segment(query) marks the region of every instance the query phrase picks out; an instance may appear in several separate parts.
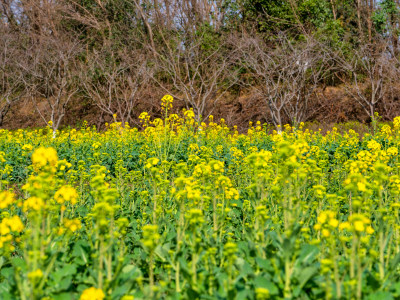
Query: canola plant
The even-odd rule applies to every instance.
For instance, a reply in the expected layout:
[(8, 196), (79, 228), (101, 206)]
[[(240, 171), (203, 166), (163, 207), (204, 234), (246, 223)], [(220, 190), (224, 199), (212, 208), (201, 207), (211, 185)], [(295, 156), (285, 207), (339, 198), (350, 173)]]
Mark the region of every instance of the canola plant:
[(140, 115), (143, 131), (114, 121), (103, 133), (89, 127), (59, 131), (54, 139), (50, 128), (34, 130), (0, 131), (0, 299), (80, 299), (85, 300), (128, 299), (395, 299), (400, 297), (400, 165), (398, 155), (400, 143), (400, 117), (389, 124), (376, 124), (376, 132), (360, 136), (351, 130), (340, 134), (336, 128), (326, 134), (287, 126), (281, 132), (269, 134), (260, 123), (250, 124), (247, 134), (239, 134), (236, 129), (227, 127), (223, 121), (198, 123), (192, 110), (170, 115), (173, 98), (167, 95), (162, 99), (163, 119), (152, 119), (146, 112)]

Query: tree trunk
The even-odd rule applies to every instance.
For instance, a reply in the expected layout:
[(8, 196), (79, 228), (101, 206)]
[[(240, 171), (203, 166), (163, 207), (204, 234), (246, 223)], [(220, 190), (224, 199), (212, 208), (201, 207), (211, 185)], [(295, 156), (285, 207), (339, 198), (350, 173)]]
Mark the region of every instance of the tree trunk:
[(363, 35), (362, 25), (361, 20), (361, 9), (362, 3), (361, 5), (361, 0), (357, 0), (357, 22), (359, 31), (360, 39), (362, 39)]
[(336, 10), (334, 1), (336, 0), (331, 0), (331, 4), (333, 16), (335, 21), (337, 20)]
[(368, 12), (367, 20), (368, 28), (368, 39), (370, 45), (372, 42), (372, 15), (374, 7), (374, 3), (373, 0), (370, 0), (367, 6)]

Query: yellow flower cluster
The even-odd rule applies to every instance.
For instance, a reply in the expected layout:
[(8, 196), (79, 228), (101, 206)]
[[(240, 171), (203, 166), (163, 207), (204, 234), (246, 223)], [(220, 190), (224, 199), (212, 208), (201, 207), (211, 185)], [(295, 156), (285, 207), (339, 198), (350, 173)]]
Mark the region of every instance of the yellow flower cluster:
[(225, 243), (223, 251), (224, 256), (226, 257), (228, 261), (233, 262), (236, 260), (236, 256), (238, 249), (238, 248), (237, 244), (231, 241), (229, 241)]
[(81, 222), (79, 219), (74, 219), (68, 220), (70, 219), (66, 219), (65, 218), (64, 223), (65, 228), (66, 228), (72, 232), (74, 232), (78, 230), (82, 227)]
[(0, 209), (5, 209), (10, 206), (10, 205), (14, 203), (15, 199), (14, 198), (14, 194), (9, 191), (3, 191), (1, 192), (0, 193)]
[(188, 119), (193, 119), (195, 116), (195, 114), (192, 107), (191, 109), (187, 110), (184, 112), (184, 116)]
[(146, 163), (145, 167), (149, 169), (155, 166), (159, 163), (159, 159), (155, 157), (151, 157), (153, 158), (149, 158)]
[(33, 147), (31, 144), (25, 144), (22, 148), (22, 150), (29, 152), (30, 151), (34, 148)]
[(160, 235), (158, 233), (158, 226), (156, 225), (149, 225), (151, 224), (143, 226), (143, 239), (141, 240), (144, 247), (150, 252), (154, 251), (154, 250), (158, 244), (158, 240), (160, 239)]
[(51, 166), (56, 166), (58, 159), (57, 153), (55, 149), (51, 148), (39, 147), (40, 148), (36, 149), (32, 155), (32, 163), (35, 167), (39, 169), (48, 165)]
[(395, 130), (399, 130), (400, 128), (400, 117), (395, 117), (393, 121), (393, 125)]
[(41, 278), (43, 277), (43, 273), (41, 269), (37, 269), (33, 271), (28, 273), (28, 278), (32, 281), (36, 281)]
[(342, 230), (354, 231), (358, 234), (365, 232), (365, 233), (370, 234), (374, 233), (374, 230), (370, 224), (371, 224), (371, 220), (363, 215), (361, 214), (353, 214), (349, 217), (347, 222), (344, 222), (339, 225), (339, 229)]
[(191, 208), (193, 209), (188, 210), (185, 216), (188, 221), (189, 224), (195, 226), (204, 223), (204, 219), (202, 210), (195, 208)]
[(256, 297), (257, 300), (265, 300), (270, 299), (270, 293), (268, 289), (267, 288), (259, 287), (255, 289)]
[(332, 211), (323, 211), (318, 215), (317, 220), (318, 223), (314, 225), (314, 229), (318, 231), (321, 231), (322, 236), (326, 238), (328, 238), (331, 234), (332, 230), (336, 229), (338, 227), (339, 223), (339, 222), (336, 218), (336, 213)]
[(24, 226), (20, 218), (16, 215), (10, 218), (4, 218), (0, 224), (0, 233), (1, 235), (5, 235), (11, 232), (22, 232), (22, 231), (24, 228)]
[(171, 95), (165, 95), (161, 100), (161, 105), (162, 109), (166, 109), (168, 110), (172, 108), (173, 98)]
[(76, 202), (77, 204), (78, 194), (75, 188), (72, 187), (67, 185), (64, 185), (55, 193), (54, 198), (59, 204), (63, 204), (66, 202), (68, 202), (75, 206)]
[(100, 289), (94, 288), (96, 287), (90, 287), (92, 288), (85, 289), (81, 295), (79, 299), (82, 300), (102, 300), (106, 297), (105, 296), (104, 292)]
[[(13, 240), (12, 233), (20, 233), (24, 230), (24, 226), (21, 220), (18, 216), (14, 216), (8, 219), (7, 217), (2, 220), (0, 224), (0, 248), (3, 248), (5, 244), (10, 244)], [(14, 246), (10, 246), (10, 247), (11, 252), (14, 248)]]
[(23, 204), (23, 211), (26, 212), (33, 210), (34, 211), (38, 211), (45, 207), (45, 203), (44, 202), (41, 198), (34, 196), (32, 196), (25, 200), (25, 201)]

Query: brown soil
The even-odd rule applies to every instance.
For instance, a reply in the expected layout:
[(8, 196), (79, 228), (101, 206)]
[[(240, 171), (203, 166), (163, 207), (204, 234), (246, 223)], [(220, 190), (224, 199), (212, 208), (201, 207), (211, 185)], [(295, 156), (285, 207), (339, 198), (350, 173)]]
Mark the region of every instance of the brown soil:
[[(332, 124), (353, 121), (357, 121), (363, 123), (368, 123), (368, 117), (359, 104), (354, 100), (346, 96), (344, 90), (339, 87), (329, 87), (318, 94), (318, 99), (313, 99), (310, 105), (310, 112), (307, 121), (312, 121), (313, 125), (310, 127), (331, 127)], [(230, 126), (236, 125), (241, 133), (246, 130), (250, 121), (270, 122), (268, 115), (268, 108), (264, 100), (260, 99), (249, 93), (243, 93), (240, 95), (228, 95), (217, 104), (213, 111), (214, 119), (217, 120), (224, 118), (227, 124)], [(85, 120), (90, 126), (95, 125), (98, 129), (103, 129), (106, 122), (112, 121), (112, 117), (101, 112), (96, 106), (86, 99), (74, 99), (69, 105), (65, 116), (62, 123), (62, 126), (80, 127)], [(26, 100), (15, 105), (6, 116), (2, 128), (8, 129), (31, 128), (44, 127), (45, 123), (38, 113), (35, 107), (31, 102)], [(155, 118), (160, 116), (159, 102), (163, 94), (163, 91), (156, 91), (149, 91), (147, 95), (143, 98), (147, 101), (138, 101), (136, 108), (133, 126), (139, 126), (138, 117), (141, 112), (146, 111)], [(397, 97), (392, 95), (393, 102), (385, 101), (385, 105), (378, 106), (378, 110), (384, 119), (391, 119), (395, 116), (400, 115), (400, 104)], [(184, 108), (184, 104), (177, 101), (174, 104), (174, 111), (177, 112)], [(46, 101), (41, 101), (38, 106), (47, 118), (46, 111)]]

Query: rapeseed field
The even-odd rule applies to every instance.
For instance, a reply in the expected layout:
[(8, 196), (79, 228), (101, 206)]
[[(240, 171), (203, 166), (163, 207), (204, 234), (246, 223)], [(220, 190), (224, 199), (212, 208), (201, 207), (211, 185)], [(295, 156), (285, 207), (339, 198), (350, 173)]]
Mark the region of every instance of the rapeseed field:
[(389, 124), (374, 124), (374, 130), (362, 136), (351, 130), (341, 133), (335, 128), (326, 134), (303, 129), (301, 124), (296, 127), (287, 126), (280, 132), (269, 133), (261, 123), (250, 124), (247, 134), (239, 134), (237, 130), (226, 126), (224, 120), (214, 122), (212, 115), (206, 123), (198, 123), (192, 110), (170, 115), (173, 98), (166, 95), (162, 100), (163, 118), (153, 119), (146, 112), (140, 115), (143, 131), (114, 121), (104, 133), (89, 127), (59, 131), (54, 139), (51, 127), (34, 130), (0, 131), (0, 299), (80, 299), (85, 300), (120, 299), (398, 299), (400, 294), (400, 163), (398, 155), (400, 144), (400, 117)]

